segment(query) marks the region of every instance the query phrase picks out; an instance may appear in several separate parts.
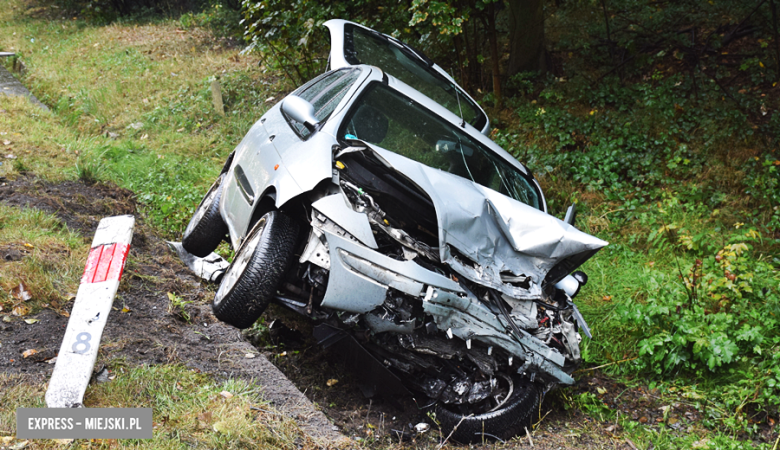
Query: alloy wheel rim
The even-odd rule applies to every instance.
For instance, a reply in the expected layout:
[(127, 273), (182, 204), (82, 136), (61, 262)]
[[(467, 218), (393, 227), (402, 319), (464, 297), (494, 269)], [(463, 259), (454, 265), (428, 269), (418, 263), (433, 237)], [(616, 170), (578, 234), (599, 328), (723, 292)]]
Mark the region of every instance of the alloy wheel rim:
[(227, 271), (223, 276), (222, 281), (215, 296), (214, 304), (218, 305), (233, 288), (243, 273), (254, 255), (256, 249), (262, 237), (266, 224), (266, 219), (262, 217), (247, 241), (239, 247), (236, 257), (229, 267)]

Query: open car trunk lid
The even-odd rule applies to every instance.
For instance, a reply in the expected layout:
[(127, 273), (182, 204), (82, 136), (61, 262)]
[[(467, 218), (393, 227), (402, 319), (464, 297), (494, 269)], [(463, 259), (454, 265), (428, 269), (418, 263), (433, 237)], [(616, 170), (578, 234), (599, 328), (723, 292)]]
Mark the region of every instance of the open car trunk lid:
[(391, 36), (386, 35), (352, 22), (340, 19), (332, 19), (323, 24), (330, 30), (331, 45), (330, 58), (330, 69), (335, 69), (362, 64), (375, 66), (410, 86), (443, 106), (485, 134), (489, 131), (490, 125), (488, 117), (482, 108), (440, 67), (434, 63), (423, 53)]

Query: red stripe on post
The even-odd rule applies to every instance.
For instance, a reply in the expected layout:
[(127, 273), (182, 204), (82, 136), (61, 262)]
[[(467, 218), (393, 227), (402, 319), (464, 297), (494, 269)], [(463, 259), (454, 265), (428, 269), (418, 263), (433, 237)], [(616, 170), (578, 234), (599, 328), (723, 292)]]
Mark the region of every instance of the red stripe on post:
[(104, 246), (99, 246), (91, 249), (87, 259), (86, 265), (83, 276), (81, 280), (81, 284), (87, 283), (91, 283), (94, 278), (96, 268), (102, 252)]
[(111, 262), (113, 258), (114, 248), (115, 250), (115, 244), (108, 244), (104, 246), (99, 262), (96, 269), (94, 277), (92, 281), (94, 283), (106, 281), (106, 276), (110, 267)]
[(128, 244), (116, 243), (115, 246), (113, 256), (106, 280), (120, 280), (129, 251), (130, 245)]
[(116, 243), (99, 246), (91, 249), (88, 256), (84, 274), (81, 280), (81, 284), (116, 280), (120, 280), (129, 250), (130, 244)]

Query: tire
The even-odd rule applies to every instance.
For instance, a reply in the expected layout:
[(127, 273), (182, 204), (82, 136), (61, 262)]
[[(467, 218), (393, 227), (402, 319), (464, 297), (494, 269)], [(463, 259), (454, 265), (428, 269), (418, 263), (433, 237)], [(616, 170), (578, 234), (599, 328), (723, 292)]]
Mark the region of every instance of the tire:
[(284, 274), (292, 263), (297, 239), (298, 227), (289, 217), (277, 211), (271, 211), (260, 218), (242, 243), (235, 255), (233, 262), (222, 277), (222, 281), (213, 301), (212, 308), (216, 317), (222, 321), (241, 329), (250, 327), (261, 315), (275, 294)]
[(195, 213), (188, 224), (183, 234), (182, 245), (187, 252), (199, 257), (205, 257), (215, 250), (227, 234), (228, 230), (219, 212), (219, 206), (222, 192), (221, 185), (226, 174), (222, 174), (217, 179), (206, 194), (198, 206)]
[(533, 419), (538, 412), (540, 403), (540, 391), (536, 385), (527, 381), (515, 381), (514, 391), (507, 405), (498, 410), (470, 416), (451, 411), (447, 405), (440, 404), (436, 405), (436, 416), (440, 423), (442, 432), (445, 437), (452, 434), (450, 439), (463, 443), (482, 442), (483, 436), (489, 440), (494, 436), (505, 440), (524, 433), (526, 428), (530, 431)]

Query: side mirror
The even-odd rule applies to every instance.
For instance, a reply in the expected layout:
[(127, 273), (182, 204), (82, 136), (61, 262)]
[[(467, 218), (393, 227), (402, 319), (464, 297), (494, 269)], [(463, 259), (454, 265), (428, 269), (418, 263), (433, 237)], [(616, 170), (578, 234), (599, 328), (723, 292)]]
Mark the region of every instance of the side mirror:
[(288, 95), (283, 101), (281, 108), (284, 113), (285, 114), (294, 120), (303, 124), (310, 132), (314, 132), (319, 122), (315, 115), (314, 106), (306, 100), (300, 97), (293, 95)]

